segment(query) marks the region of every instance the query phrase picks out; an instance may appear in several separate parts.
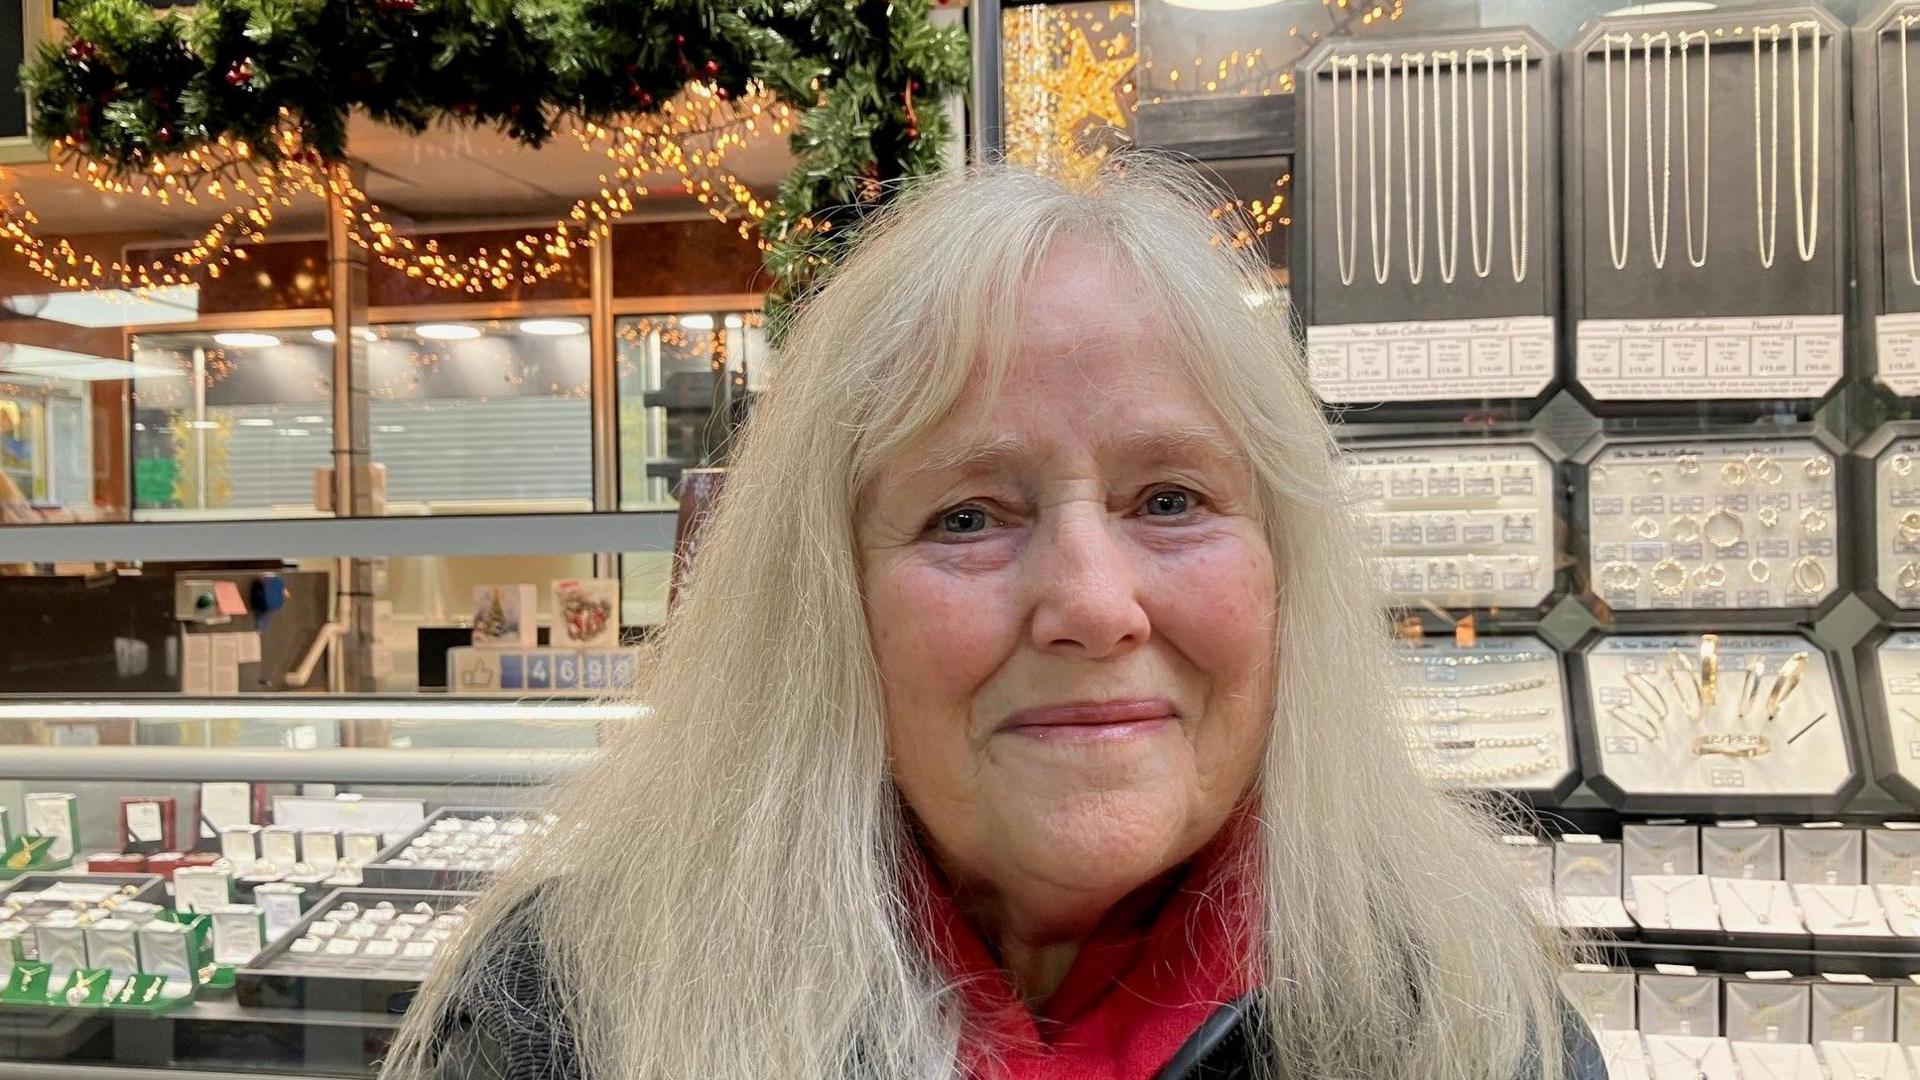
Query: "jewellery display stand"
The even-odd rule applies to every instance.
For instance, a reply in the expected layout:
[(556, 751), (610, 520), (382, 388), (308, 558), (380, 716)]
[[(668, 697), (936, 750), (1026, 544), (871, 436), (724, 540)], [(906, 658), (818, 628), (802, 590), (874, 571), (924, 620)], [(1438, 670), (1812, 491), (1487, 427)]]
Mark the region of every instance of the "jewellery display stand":
[(1782, 1080), (1818, 1080), (1822, 1075), (1819, 1062), (1812, 1047), (1803, 1042), (1779, 1044), (1761, 1041), (1742, 1041), (1737, 1039), (1731, 1043), (1732, 1055), (1742, 1077), (1778, 1077)]
[(1920, 938), (1920, 886), (1881, 884), (1873, 887), (1877, 900), (1885, 914), (1890, 928), (1896, 936), (1904, 938)]
[(1651, 1080), (1645, 1045), (1638, 1031), (1603, 1030), (1595, 1033), (1609, 1080)]
[(1699, 875), (1680, 876), (1643, 876), (1630, 879), (1629, 886), (1634, 903), (1633, 918), (1646, 931), (1719, 932), (1722, 927), (1710, 879)]
[(1396, 657), (1408, 675), (1409, 743), (1425, 775), (1438, 782), (1458, 787), (1507, 791), (1548, 804), (1564, 799), (1578, 784), (1564, 677), (1559, 654), (1537, 636), (1482, 637), (1470, 648), (1462, 648), (1449, 639), (1427, 638), (1398, 650)]
[(1404, 37), (1366, 37), (1328, 41), (1309, 53), (1296, 73), (1299, 99), (1291, 295), (1306, 326), (1313, 384), (1329, 405), (1378, 404), (1402, 415), (1454, 415), (1460, 402), (1490, 403), (1511, 415), (1530, 413), (1556, 384), (1556, 317), (1559, 309), (1558, 86), (1555, 49), (1528, 29), (1487, 29)]
[(1568, 318), (1574, 327), (1574, 388), (1599, 410), (1618, 412), (1662, 402), (1695, 413), (1707, 401), (1728, 413), (1777, 409), (1784, 399), (1802, 412), (1834, 390), (1844, 374), (1844, 319), (1851, 268), (1847, 245), (1847, 102), (1843, 97), (1848, 59), (1843, 26), (1817, 4), (1598, 19), (1588, 24), (1566, 55), (1567, 130), (1586, 134), (1564, 142), (1567, 207)]
[(1824, 649), (1798, 633), (1711, 634), (1678, 632), (1657, 634), (1595, 635), (1569, 655), (1584, 776), (1592, 790), (1616, 809), (1633, 812), (1751, 813), (1762, 812), (1834, 813), (1861, 785), (1850, 733), (1841, 712), (1833, 665)]
[(1854, 70), (1852, 76), (1856, 166), (1860, 180), (1855, 193), (1861, 344), (1870, 357), (1875, 380), (1902, 397), (1920, 394), (1920, 257), (1915, 217), (1920, 197), (1915, 181), (1916, 162), (1920, 162), (1920, 2), (1894, 0), (1880, 4), (1853, 33)]
[(1649, 1036), (1717, 1037), (1720, 1032), (1720, 979), (1712, 976), (1649, 974), (1640, 974), (1637, 1002), (1640, 1032)]
[(1912, 1080), (1913, 1074), (1903, 1048), (1889, 1041), (1863, 1042), (1822, 1041), (1819, 1049), (1828, 1066), (1830, 1080)]
[(1857, 886), (1865, 883), (1863, 854), (1864, 840), (1861, 830), (1850, 828), (1802, 828), (1782, 829), (1784, 855), (1782, 878), (1790, 883), (1835, 886)]
[(1889, 623), (1910, 625), (1920, 620), (1920, 421), (1898, 421), (1877, 429), (1855, 451), (1849, 467), (1856, 509), (1849, 543), (1862, 565), (1862, 594)]
[(1554, 462), (1533, 441), (1485, 440), (1434, 442), (1364, 440), (1351, 445), (1349, 456), (1354, 498), (1361, 504), (1379, 560), (1377, 567), (1393, 605), (1413, 608), (1542, 610), (1556, 594), (1560, 507)]
[(1807, 932), (1790, 886), (1780, 881), (1755, 881), (1730, 878), (1709, 878), (1723, 927), (1731, 934), (1751, 935), (1756, 934), (1799, 936)]
[[(302, 920), (237, 973), (238, 998), (244, 1006), (343, 1010), (357, 1012), (385, 1012), (393, 995), (415, 988), (427, 973), (433, 956), (425, 950), (410, 950), (383, 927), (363, 941), (353, 941), (345, 929), (324, 936), (314, 929), (319, 923), (341, 923), (347, 911), (364, 913), (390, 904), (394, 923), (423, 903), (434, 911), (424, 929), (435, 930), (431, 920), (458, 914), (464, 919), (463, 905), (477, 898), (475, 893), (420, 890), (340, 889), (326, 895)], [(321, 939), (313, 953), (297, 951), (294, 944)], [(358, 947), (333, 951), (328, 948), (336, 939)], [(375, 939), (383, 939), (396, 947), (369, 950)]]
[(1728, 978), (1724, 982), (1727, 1036), (1735, 1042), (1736, 1060), (1742, 1044), (1806, 1044), (1809, 1038), (1811, 1001), (1810, 986), (1801, 982)]
[(1529, 835), (1509, 835), (1504, 838), (1507, 852), (1514, 865), (1516, 879), (1520, 884), (1524, 894), (1533, 904), (1540, 918), (1549, 922), (1557, 922), (1561, 915), (1554, 890), (1554, 848)]
[(1637, 925), (1622, 901), (1622, 847), (1618, 843), (1562, 840), (1554, 845), (1554, 891), (1562, 926), (1615, 931), (1632, 930)]
[(1920, 807), (1920, 630), (1887, 630), (1868, 635), (1855, 646), (1854, 653), (1875, 777), (1883, 789), (1909, 807)]
[(1782, 875), (1781, 830), (1777, 827), (1720, 825), (1701, 828), (1701, 866), (1703, 872), (1713, 877), (1743, 879), (1780, 879)]
[(1740, 1080), (1728, 1040), (1722, 1038), (1648, 1034), (1645, 1040), (1650, 1076), (1656, 1080)]
[(1812, 986), (1811, 1037), (1815, 1043), (1893, 1043), (1895, 1034), (1896, 986), (1871, 983), (1816, 983)]
[(1839, 495), (1838, 447), (1816, 429), (1801, 426), (1798, 437), (1709, 441), (1633, 437), (1595, 438), (1575, 456), (1580, 487), (1575, 502), (1578, 532), (1584, 533), (1584, 585), (1591, 597), (1621, 623), (1671, 619), (1670, 612), (1709, 610), (1728, 623), (1776, 623), (1783, 612), (1810, 618), (1843, 596), (1843, 530), (1849, 526)]
[(1671, 875), (1690, 875), (1700, 873), (1700, 828), (1692, 825), (1649, 825), (1629, 824), (1622, 827), (1626, 876)]
[[(510, 808), (462, 808), (437, 809), (421, 826), (382, 850), (376, 859), (364, 866), (365, 883), (370, 887), (403, 889), (458, 890), (476, 887), (500, 868), (495, 864), (546, 829), (526, 811)], [(457, 844), (455, 837), (470, 841)]]
[(1621, 1030), (1638, 1031), (1635, 1012), (1636, 978), (1631, 970), (1583, 970), (1562, 973), (1558, 980), (1561, 991), (1568, 1003), (1597, 1031)]
[(1881, 828), (1866, 831), (1866, 883), (1874, 885), (1920, 886), (1920, 832), (1912, 829)]

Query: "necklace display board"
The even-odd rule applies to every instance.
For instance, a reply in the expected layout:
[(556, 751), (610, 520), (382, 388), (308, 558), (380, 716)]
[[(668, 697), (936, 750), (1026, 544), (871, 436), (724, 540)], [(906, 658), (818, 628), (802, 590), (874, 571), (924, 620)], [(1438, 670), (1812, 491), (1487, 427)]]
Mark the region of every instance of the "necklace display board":
[(1636, 812), (1777, 813), (1833, 813), (1862, 783), (1832, 661), (1823, 648), (1799, 633), (1716, 634), (1685, 631), (1671, 633), (1594, 636), (1569, 656), (1583, 772), (1592, 790), (1616, 809)]
[(1567, 129), (1584, 137), (1566, 140), (1568, 317), (1574, 321), (1574, 386), (1597, 409), (1622, 412), (1663, 402), (1696, 410), (1701, 402), (1812, 403), (1832, 392), (1844, 374), (1844, 317), (1850, 273), (1845, 234), (1846, 54), (1841, 24), (1817, 5), (1800, 5), (1600, 19), (1587, 26), (1569, 53)]
[(1851, 557), (1843, 536), (1852, 526), (1840, 498), (1840, 446), (1811, 425), (1794, 428), (1794, 435), (1711, 440), (1632, 436), (1595, 438), (1577, 454), (1575, 514), (1582, 535), (1584, 585), (1592, 600), (1623, 622), (1670, 619), (1672, 612), (1711, 610), (1727, 623), (1778, 623), (1784, 614), (1807, 619), (1843, 597), (1843, 563)]
[(1537, 636), (1482, 637), (1469, 649), (1448, 640), (1427, 637), (1396, 652), (1396, 659), (1406, 676), (1409, 705), (1408, 743), (1422, 772), (1435, 782), (1462, 788), (1506, 791), (1548, 804), (1567, 797), (1578, 783), (1564, 679), (1559, 654)]
[(1561, 506), (1556, 463), (1534, 439), (1354, 440), (1348, 455), (1354, 497), (1361, 506), (1389, 601), (1397, 607), (1466, 610), (1513, 609), (1538, 615), (1557, 594)]
[(1299, 70), (1300, 125), (1291, 295), (1306, 324), (1313, 385), (1328, 404), (1380, 403), (1411, 409), (1448, 402), (1506, 400), (1515, 412), (1530, 411), (1555, 383), (1556, 319), (1559, 304), (1557, 159), (1558, 107), (1554, 49), (1529, 30), (1503, 29), (1396, 38), (1374, 37), (1329, 41), (1310, 53)]
[(1920, 253), (1916, 253), (1915, 159), (1920, 156), (1920, 1), (1896, 0), (1881, 4), (1853, 34), (1853, 90), (1857, 164), (1861, 180), (1856, 191), (1857, 253), (1861, 309), (1861, 342), (1873, 358), (1874, 379), (1901, 396), (1920, 395)]
[(1875, 778), (1888, 794), (1910, 807), (1920, 808), (1920, 630), (1888, 630), (1867, 636), (1853, 648), (1858, 669), (1860, 693)]
[(1920, 619), (1920, 421), (1897, 421), (1875, 430), (1854, 452), (1851, 470), (1857, 512), (1852, 515), (1852, 546), (1863, 567), (1862, 594), (1888, 622), (1907, 625)]

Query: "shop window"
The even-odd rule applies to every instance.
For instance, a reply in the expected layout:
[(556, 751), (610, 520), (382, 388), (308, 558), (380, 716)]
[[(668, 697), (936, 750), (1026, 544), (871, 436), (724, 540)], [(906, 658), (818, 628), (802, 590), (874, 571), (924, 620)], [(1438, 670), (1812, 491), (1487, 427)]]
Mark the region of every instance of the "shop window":
[(722, 464), (727, 437), (744, 413), (751, 395), (764, 385), (773, 362), (759, 311), (735, 311), (625, 317), (616, 324), (621, 510), (674, 509), (678, 482), (684, 469)]

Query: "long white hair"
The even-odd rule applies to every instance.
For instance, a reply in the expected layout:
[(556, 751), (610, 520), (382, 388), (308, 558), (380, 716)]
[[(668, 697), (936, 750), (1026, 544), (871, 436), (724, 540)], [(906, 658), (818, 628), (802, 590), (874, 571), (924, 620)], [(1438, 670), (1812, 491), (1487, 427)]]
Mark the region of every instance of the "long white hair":
[(1135, 156), (1090, 178), (1068, 181), (1000, 166), (934, 180), (903, 195), (789, 327), (770, 389), (749, 421), (689, 589), (666, 626), (640, 696), (652, 714), (611, 734), (604, 752), (559, 797), (553, 839), (491, 887), (464, 939), (425, 985), (388, 1059), (388, 1078), (426, 1076), (447, 1010), (501, 991), (502, 950), (531, 943), (587, 1080), (887, 1080), (953, 1077), (960, 1028), (953, 1001), (914, 932), (901, 877), (911, 835), (889, 772), (879, 681), (863, 610), (853, 521), (864, 487), (902, 446), (940, 421), (975, 379), (997, 379), (1013, 350), (1020, 297), (1049, 248), (1064, 237), (1095, 246), (1131, 273), (1179, 346), (1174, 355), (1245, 449), (1278, 576), (1276, 677), (1271, 738), (1254, 795), (1259, 838), (1258, 1005), (1278, 1075), (1306, 1080), (1509, 1080), (1536, 1059), (1548, 1080), (1560, 1076), (1559, 943), (1536, 922), (1480, 810), (1430, 788), (1413, 769), (1392, 698), (1383, 607), (1357, 535), (1338, 452), (1307, 381), (1304, 365), (1264, 265), (1226, 241), (1236, 226), (1208, 214), (1204, 186), (1184, 167)]

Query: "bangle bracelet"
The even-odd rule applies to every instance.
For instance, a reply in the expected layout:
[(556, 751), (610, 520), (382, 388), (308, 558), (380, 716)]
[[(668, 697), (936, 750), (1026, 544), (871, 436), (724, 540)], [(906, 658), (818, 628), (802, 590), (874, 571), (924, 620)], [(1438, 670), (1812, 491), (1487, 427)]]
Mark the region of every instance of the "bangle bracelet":
[(1700, 686), (1703, 706), (1711, 706), (1716, 703), (1719, 680), (1719, 664), (1717, 654), (1718, 634), (1702, 634), (1699, 644), (1699, 658)]

